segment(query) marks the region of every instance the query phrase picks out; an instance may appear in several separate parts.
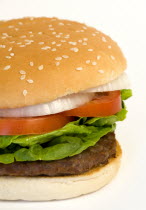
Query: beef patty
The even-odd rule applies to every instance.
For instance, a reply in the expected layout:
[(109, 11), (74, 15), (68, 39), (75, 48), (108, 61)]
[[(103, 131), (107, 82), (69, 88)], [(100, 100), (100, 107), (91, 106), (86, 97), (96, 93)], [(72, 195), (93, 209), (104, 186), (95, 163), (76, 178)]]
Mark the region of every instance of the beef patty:
[(112, 133), (109, 133), (103, 137), (97, 142), (95, 146), (90, 147), (81, 153), (72, 157), (65, 158), (60, 160), (50, 161), (46, 161), (24, 162), (16, 162), (9, 164), (4, 164), (0, 163), (0, 176), (6, 175), (7, 176), (37, 176), (41, 175), (53, 177), (52, 176), (76, 175), (86, 172), (95, 167), (98, 167), (104, 165), (108, 163), (109, 158), (117, 156), (116, 155), (116, 144), (115, 135), (112, 131)]

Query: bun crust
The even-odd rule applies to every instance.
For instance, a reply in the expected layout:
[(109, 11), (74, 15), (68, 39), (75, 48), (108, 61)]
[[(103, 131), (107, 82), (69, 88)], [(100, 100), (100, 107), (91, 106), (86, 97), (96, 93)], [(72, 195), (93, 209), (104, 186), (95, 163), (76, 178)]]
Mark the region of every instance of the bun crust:
[(107, 83), (116, 78), (126, 69), (126, 61), (119, 47), (110, 37), (95, 29), (80, 23), (66, 20), (62, 20), (55, 18), (22, 18), (24, 19), (19, 19), (0, 22), (0, 94), (1, 98), (0, 103), (0, 108), (14, 108), (43, 103), (48, 102), (68, 94), (75, 93)]
[(86, 173), (77, 176), (51, 177), (0, 177), (0, 200), (23, 200), (36, 201), (51, 200), (55, 200), (71, 198), (96, 191), (102, 187), (109, 183), (116, 174), (119, 168), (122, 151), (117, 141), (117, 158), (111, 158), (108, 164), (102, 167), (93, 169)]

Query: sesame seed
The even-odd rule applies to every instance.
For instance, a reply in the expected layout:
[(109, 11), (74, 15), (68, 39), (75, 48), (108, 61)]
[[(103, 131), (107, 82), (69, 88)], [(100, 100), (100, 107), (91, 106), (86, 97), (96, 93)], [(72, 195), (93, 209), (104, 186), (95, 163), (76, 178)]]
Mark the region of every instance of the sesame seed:
[(26, 96), (28, 92), (27, 90), (23, 90), (23, 95)]
[(64, 33), (60, 32), (58, 33), (61, 35)]
[(41, 45), (45, 43), (43, 42), (39, 42), (40, 43), (37, 43)]
[(18, 47), (25, 47), (25, 45), (21, 45)]
[(56, 21), (57, 19), (58, 18), (53, 18), (49, 21)]
[(32, 43), (29, 42), (27, 43), (24, 44), (26, 45), (30, 45)]
[(18, 22), (19, 25), (23, 25), (23, 23), (22, 22)]
[(80, 43), (84, 42), (82, 40), (78, 40), (79, 44)]
[(67, 55), (62, 55), (63, 58), (69, 58), (69, 56)]
[(63, 44), (56, 44), (56, 46), (61, 46)]
[(18, 45), (22, 44), (22, 42), (17, 42), (19, 43), (15, 43)]
[(42, 35), (42, 32), (38, 32), (39, 35)]
[(84, 69), (81, 67), (77, 67), (76, 70), (80, 70), (79, 71)]
[(103, 74), (104, 72), (104, 70), (98, 70), (99, 73)]
[(31, 65), (29, 66), (34, 66), (34, 62), (31, 61), (29, 64)]
[(51, 24), (49, 25), (48, 26), (48, 27), (52, 27), (52, 24)]
[(25, 74), (24, 74), (20, 76), (20, 80), (24, 80), (26, 76)]
[(76, 48), (70, 48), (71, 51), (78, 52), (79, 50), (79, 49), (75, 47)]
[(3, 70), (7, 70), (11, 68), (11, 67), (12, 66), (8, 65), (6, 66), (5, 66)]
[(23, 70), (18, 71), (21, 73), (19, 74), (25, 74), (27, 73)]
[(52, 48), (51, 52), (52, 51), (56, 51), (56, 48)]
[(49, 28), (49, 30), (54, 30), (54, 28)]
[(20, 38), (26, 38), (26, 35), (22, 35), (24, 36), (20, 36)]
[(30, 34), (30, 37), (34, 37), (33, 33), (31, 36)]
[(44, 66), (42, 65), (41, 64), (38, 68), (38, 70), (43, 70)]
[(88, 38), (83, 38), (84, 41), (88, 41)]
[(110, 56), (112, 60), (115, 60), (115, 57), (111, 55), (112, 56)]
[(101, 56), (99, 55), (96, 57), (98, 61), (99, 59), (100, 61)]
[(88, 51), (93, 51), (93, 49), (88, 49)]
[(109, 45), (108, 48), (111, 49), (111, 45)]
[(92, 36), (96, 36), (96, 34), (94, 33), (92, 33)]
[(102, 41), (104, 42), (108, 42), (107, 41), (105, 37), (102, 37)]
[(27, 32), (31, 34), (32, 34), (32, 31)]
[(69, 41), (68, 43), (72, 45), (76, 45), (77, 43), (78, 42), (73, 42)]
[(52, 31), (52, 34), (56, 34), (55, 30), (53, 33)]
[(32, 79), (27, 79), (27, 82), (31, 84), (34, 82)]
[(62, 57), (56, 57), (55, 60), (62, 60)]
[(57, 25), (63, 25), (65, 24), (61, 22)]
[(93, 61), (95, 62), (92, 62), (92, 65), (97, 65), (97, 62)]
[(87, 45), (87, 43), (85, 42), (83, 42), (82, 45)]
[(70, 39), (70, 35), (65, 35), (64, 38), (68, 39), (69, 37)]
[(81, 27), (84, 29), (87, 29), (87, 27), (85, 26)]
[(57, 67), (58, 66), (60, 65), (60, 62), (57, 62), (55, 63)]
[(56, 35), (56, 38), (60, 38), (61, 36), (60, 35)]
[(33, 40), (29, 40), (27, 39), (23, 41), (28, 42), (30, 43), (35, 41)]
[(43, 50), (51, 49), (50, 48), (52, 47), (46, 46), (41, 48)]
[(12, 47), (11, 47), (7, 50), (10, 51), (12, 50)]
[(10, 53), (10, 56), (14, 56), (15, 54), (14, 53)]
[(15, 28), (13, 27), (15, 26), (12, 25), (8, 26), (8, 28)]
[(15, 31), (18, 31), (20, 29), (16, 28), (15, 27)]
[(0, 45), (0, 48), (5, 48), (7, 46), (3, 45)]
[(11, 59), (11, 56), (5, 56), (5, 58), (10, 59)]
[(54, 44), (53, 45), (57, 43), (54, 41), (50, 43)]
[(6, 33), (2, 33), (2, 35), (7, 36), (9, 35)]
[(66, 40), (61, 40), (61, 42), (66, 42)]
[(89, 64), (90, 62), (90, 60), (86, 60), (86, 63)]
[(6, 37), (1, 37), (2, 39), (6, 39)]

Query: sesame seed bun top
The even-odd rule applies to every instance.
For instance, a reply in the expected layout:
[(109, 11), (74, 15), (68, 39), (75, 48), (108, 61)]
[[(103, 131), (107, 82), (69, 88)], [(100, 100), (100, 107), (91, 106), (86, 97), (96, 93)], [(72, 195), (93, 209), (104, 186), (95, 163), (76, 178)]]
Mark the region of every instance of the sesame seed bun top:
[(96, 29), (77, 22), (62, 20), (55, 18), (25, 18), (6, 21), (0, 21), (0, 102), (0, 108), (13, 108), (20, 107), (48, 102), (65, 95), (78, 92), (86, 89), (91, 88), (110, 82), (119, 76), (126, 69), (126, 61), (118, 45), (109, 37)]

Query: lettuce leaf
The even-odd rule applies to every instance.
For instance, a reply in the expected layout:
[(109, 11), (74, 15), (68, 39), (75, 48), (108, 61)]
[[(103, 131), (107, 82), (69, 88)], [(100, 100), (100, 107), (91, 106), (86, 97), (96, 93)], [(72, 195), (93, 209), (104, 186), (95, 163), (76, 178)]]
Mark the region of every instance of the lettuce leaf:
[[(54, 131), (49, 133), (39, 135), (13, 136), (0, 136), (0, 162), (6, 164), (12, 163), (15, 161), (35, 161), (39, 160), (46, 161), (57, 160), (76, 155), (80, 153), (89, 147), (95, 145), (100, 139), (103, 136), (110, 132), (114, 131), (116, 126), (115, 122), (124, 120), (126, 117), (127, 111), (123, 101), (123, 107), (121, 111), (114, 115), (106, 117), (101, 117), (87, 118), (85, 117), (69, 123), (60, 129)], [(121, 96), (126, 100), (130, 95), (130, 91), (125, 90), (121, 92)]]
[(126, 100), (130, 97), (132, 96), (132, 90), (130, 89), (124, 89), (122, 90), (121, 91), (121, 96), (122, 100)]
[[(110, 132), (115, 131), (115, 121), (122, 120), (126, 117), (126, 110), (124, 109), (117, 114), (109, 117), (101, 118), (81, 118), (76, 121), (68, 123), (67, 125), (60, 129), (49, 133), (40, 135), (21, 136), (14, 138), (12, 135), (11, 144), (5, 148), (0, 149), (0, 162), (6, 164), (11, 163), (15, 161), (32, 161), (41, 160), (46, 161), (62, 159), (66, 157), (70, 157), (80, 153), (84, 150), (91, 146), (94, 146), (99, 140), (103, 136)], [(4, 144), (0, 144), (4, 146)]]

